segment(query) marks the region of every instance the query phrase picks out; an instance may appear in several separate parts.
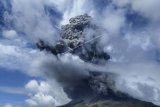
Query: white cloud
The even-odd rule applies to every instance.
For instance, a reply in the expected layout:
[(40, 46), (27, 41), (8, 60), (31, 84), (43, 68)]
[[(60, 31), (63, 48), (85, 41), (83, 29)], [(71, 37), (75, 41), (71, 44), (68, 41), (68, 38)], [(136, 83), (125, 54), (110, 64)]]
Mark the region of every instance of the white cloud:
[(51, 0), (46, 0), (46, 3), (49, 4), (53, 4), (55, 7), (56, 5), (56, 7), (60, 12), (64, 12), (65, 10), (66, 8), (67, 10), (68, 4), (70, 4), (72, 0), (57, 0), (59, 1)]
[[(149, 22), (149, 24), (143, 28), (141, 28), (137, 27), (138, 30), (131, 29), (124, 26), (124, 27), (128, 30), (122, 33), (124, 34), (120, 34), (114, 38), (112, 37), (114, 36), (108, 37), (109, 34), (106, 34), (108, 38), (107, 43), (109, 40), (109, 46), (113, 47), (110, 53), (112, 59), (111, 60), (111, 65), (107, 65), (106, 69), (112, 72), (114, 72), (120, 75), (119, 79), (117, 81), (118, 87), (121, 91), (126, 92), (132, 96), (138, 99), (151, 102), (155, 104), (160, 105), (160, 93), (159, 95), (160, 89), (160, 81), (158, 76), (160, 75), (159, 70), (160, 69), (159, 64), (157, 61), (157, 56), (153, 53), (156, 52), (159, 48), (159, 35), (160, 31), (158, 29), (160, 28), (159, 23), (160, 14), (158, 13), (159, 7), (160, 2), (157, 0), (134, 0), (130, 1), (126, 0), (122, 0), (122, 2), (117, 0), (114, 0), (114, 3), (120, 7), (118, 9), (114, 9), (115, 13), (110, 10), (107, 9), (106, 12), (109, 11), (113, 16), (116, 12), (116, 15), (122, 8), (122, 14), (119, 15), (123, 18), (125, 14), (127, 14), (125, 10), (125, 6), (130, 5), (133, 10), (143, 17), (147, 18)], [(109, 27), (113, 26), (116, 21), (112, 20), (106, 20), (109, 22), (103, 23), (107, 25), (109, 23)], [(126, 22), (122, 24), (115, 24), (115, 25), (119, 26), (120, 25), (129, 25)], [(115, 17), (120, 19), (118, 15)], [(109, 32), (113, 29), (109, 29), (108, 28)], [(116, 32), (116, 30), (113, 30), (113, 32)], [(136, 19), (139, 20), (144, 20), (142, 19)], [(113, 18), (111, 17), (111, 19), (115, 19)], [(107, 47), (106, 45), (106, 49), (107, 51)], [(104, 38), (103, 41), (105, 41)], [(117, 27), (120, 28), (122, 27)]]
[(145, 16), (151, 19), (151, 20), (158, 21), (159, 21), (160, 13), (159, 14), (160, 6), (159, 8), (160, 1), (158, 0), (133, 0), (131, 1), (132, 7), (133, 9), (141, 13), (141, 15)]
[(104, 14), (104, 16), (101, 22), (104, 28), (112, 35), (116, 34), (116, 35), (120, 33), (120, 31), (125, 24), (125, 19), (124, 12), (121, 10), (116, 10), (112, 8), (114, 7), (107, 7), (103, 14)]
[(116, 81), (117, 88), (123, 92), (127, 93), (132, 96), (139, 99), (144, 101), (148, 101), (158, 105), (160, 105), (160, 92), (160, 80), (159, 76), (160, 74), (159, 70), (160, 68), (158, 63), (149, 61), (150, 62), (146, 62), (146, 61), (144, 62), (140, 62), (117, 64), (118, 63), (112, 64), (107, 66), (107, 70), (110, 71), (111, 71), (119, 75), (119, 76)]
[(2, 107), (14, 107), (10, 104), (7, 104)]
[(158, 0), (120, 0), (122, 1), (118, 0), (113, 0), (113, 3), (120, 7), (125, 7), (123, 6), (131, 5), (131, 8), (143, 16), (148, 18), (152, 20), (153, 21), (159, 21), (160, 13), (159, 14), (160, 6), (159, 8), (160, 1)]
[(12, 87), (0, 86), (0, 92), (2, 92), (12, 94), (26, 95), (27, 95), (27, 90), (26, 92), (25, 88), (21, 87)]
[(39, 82), (35, 80), (32, 80), (28, 82), (25, 86), (26, 89), (30, 91), (30, 98), (26, 100), (26, 103), (32, 107), (51, 107), (59, 105), (61, 105), (65, 104), (70, 101), (66, 95), (63, 90), (56, 82), (52, 81), (52, 83), (43, 81), (39, 81)]
[(17, 32), (14, 30), (5, 30), (5, 32), (4, 30), (2, 34), (5, 38), (9, 39), (13, 39), (17, 37)]
[(18, 46), (14, 45), (6, 44), (2, 42), (1, 44), (0, 42), (0, 48), (1, 52), (0, 55), (0, 67), (8, 69), (12, 70), (10, 71), (18, 70), (24, 73), (29, 75), (33, 75), (33, 73), (29, 72), (28, 69), (33, 58), (36, 56), (41, 55), (38, 53), (40, 52), (34, 49), (23, 47)]
[(113, 0), (113, 4), (115, 4), (120, 7), (123, 7), (129, 4), (130, 0)]
[(34, 95), (31, 99), (27, 99), (26, 101), (29, 105), (31, 107), (54, 107), (55, 105), (55, 101), (53, 97), (52, 96), (41, 93), (38, 93)]
[(57, 40), (58, 36), (50, 20), (50, 16), (45, 13), (44, 5), (45, 7), (45, 2), (42, 0), (26, 0), (28, 1), (20, 0), (13, 0), (12, 5), (12, 12), (13, 12), (11, 16), (14, 19), (16, 28), (19, 31), (24, 33), (35, 42), (36, 40), (36, 42), (40, 39), (42, 39), (52, 44), (53, 43)]
[[(64, 1), (68, 1), (64, 3), (69, 5), (65, 5), (65, 8), (62, 13), (63, 13), (63, 19), (61, 23), (61, 25), (64, 25), (69, 23), (69, 19), (78, 15), (81, 15), (85, 13), (92, 14), (94, 10), (93, 7), (91, 0), (90, 2), (86, 0), (75, 0), (77, 1), (73, 0), (66, 0)], [(86, 5), (89, 4), (91, 5)]]
[(149, 50), (147, 49), (151, 47), (151, 41), (150, 37), (151, 39), (150, 35), (147, 34), (149, 33), (145, 33), (135, 32), (137, 33), (130, 34), (126, 34), (124, 38), (128, 43), (128, 47), (132, 47), (130, 48), (135, 47), (139, 47), (144, 50)]
[(31, 80), (27, 85), (26, 83), (26, 87), (25, 85), (26, 89), (28, 89), (33, 92), (37, 92), (37, 91), (45, 93), (49, 92), (51, 87), (50, 88), (49, 84), (45, 83), (47, 82), (41, 81), (40, 84), (35, 80)]

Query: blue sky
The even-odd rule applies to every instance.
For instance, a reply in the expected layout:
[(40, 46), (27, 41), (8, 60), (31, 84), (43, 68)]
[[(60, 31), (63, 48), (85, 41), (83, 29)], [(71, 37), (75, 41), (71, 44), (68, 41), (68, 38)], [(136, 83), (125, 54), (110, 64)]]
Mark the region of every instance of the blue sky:
[[(0, 77), (0, 106), (5, 107), (5, 104), (9, 104), (13, 107), (17, 107), (18, 106), (23, 107), (27, 106), (32, 107), (53, 107), (53, 105), (60, 105), (70, 101), (60, 84), (57, 84), (55, 79), (45, 75), (45, 72), (54, 72), (54, 68), (50, 71), (46, 66), (46, 62), (52, 60), (56, 61), (53, 56), (43, 52), (41, 52), (36, 48), (35, 43), (40, 39), (44, 39), (47, 43), (54, 44), (59, 39), (58, 34), (61, 25), (66, 24), (70, 18), (82, 14), (87, 13), (94, 18), (93, 22), (105, 29), (104, 36), (100, 42), (104, 46), (104, 50), (110, 54), (112, 58), (111, 62), (116, 64), (109, 67), (113, 70), (122, 78), (118, 86), (119, 90), (124, 91), (134, 97), (160, 105), (160, 97), (156, 97), (160, 94), (160, 89), (159, 74), (159, 63), (157, 62), (160, 58), (159, 52), (160, 46), (160, 12), (159, 14), (160, 6), (159, 7), (160, 1), (158, 0), (102, 0), (46, 0), (45, 1), (39, 0), (0, 0)], [(142, 89), (146, 84), (146, 90), (154, 94), (148, 98), (146, 92)], [(47, 99), (47, 101), (39, 101), (42, 99)], [(125, 87), (129, 90), (126, 90), (122, 87)], [(155, 82), (151, 81), (151, 77)], [(152, 86), (154, 90), (150, 90)], [(141, 72), (143, 69), (145, 73)]]
[(7, 85), (12, 86), (19, 87), (24, 86), (27, 82), (27, 81), (31, 79), (32, 78), (18, 71), (14, 71), (13, 69), (13, 71), (1, 68), (0, 71), (1, 71), (0, 74), (0, 85), (3, 86), (9, 86)]
[[(11, 88), (11, 89), (15, 87), (23, 87), (27, 82), (28, 81), (31, 79), (32, 79), (32, 78), (28, 76), (23, 74), (23, 73), (16, 71), (13, 70), (13, 71), (2, 68), (0, 70), (0, 104), (2, 104), (0, 105), (9, 103), (16, 104), (24, 102), (25, 99), (27, 99), (27, 96), (22, 94), (23, 95), (19, 94), (19, 95), (6, 90), (6, 93), (5, 90), (1, 90), (1, 87)], [(24, 105), (23, 103), (22, 105)]]
[(40, 80), (40, 78), (32, 77), (25, 74), (20, 71), (16, 70), (12, 70), (5, 68), (0, 68), (0, 106), (10, 103), (14, 105), (20, 105), (22, 107), (27, 107), (26, 103), (24, 101), (28, 98), (29, 98), (27, 94), (28, 93), (24, 93), (26, 92), (22, 90), (24, 90), (24, 86), (26, 85), (28, 81), (33, 79)]

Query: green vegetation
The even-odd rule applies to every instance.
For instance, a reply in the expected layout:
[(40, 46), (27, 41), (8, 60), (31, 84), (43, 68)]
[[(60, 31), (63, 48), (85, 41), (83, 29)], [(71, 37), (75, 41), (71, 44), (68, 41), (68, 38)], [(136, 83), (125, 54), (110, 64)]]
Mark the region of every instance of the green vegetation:
[(155, 106), (150, 103), (146, 103), (139, 101), (120, 101), (122, 102), (114, 101), (106, 101), (104, 102), (100, 102), (93, 104), (86, 104), (88, 105), (80, 104), (73, 106), (76, 107), (158, 107), (156, 106)]

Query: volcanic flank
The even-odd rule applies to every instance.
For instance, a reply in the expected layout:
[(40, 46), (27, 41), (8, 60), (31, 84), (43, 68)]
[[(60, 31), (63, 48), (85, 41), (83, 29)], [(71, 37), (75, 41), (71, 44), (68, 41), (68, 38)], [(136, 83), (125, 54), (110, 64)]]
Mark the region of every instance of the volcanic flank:
[[(39, 40), (39, 41), (36, 45), (40, 50), (44, 50), (56, 56), (59, 61), (52, 67), (56, 70), (47, 74), (48, 76), (53, 75), (54, 75), (55, 79), (61, 84), (65, 92), (67, 93), (68, 97), (72, 99), (72, 100), (69, 104), (62, 106), (65, 107), (157, 107), (150, 103), (141, 101), (131, 97), (130, 96), (126, 94), (121, 92), (116, 88), (114, 79), (116, 75), (112, 73), (103, 72), (99, 71), (95, 71), (88, 69), (81, 69), (79, 70), (75, 68), (73, 62), (69, 65), (63, 63), (58, 59), (63, 55), (69, 53), (73, 55), (77, 56), (83, 61), (90, 64), (95, 64), (99, 65), (104, 63), (102, 62), (106, 62), (110, 59), (110, 55), (109, 55), (104, 51), (102, 46), (101, 45), (100, 47), (99, 40), (102, 34), (103, 29), (99, 27), (92, 23), (92, 18), (86, 14), (69, 19), (69, 24), (65, 25), (62, 26), (59, 34), (60, 38), (59, 40), (54, 46), (47, 43), (43, 40)], [(69, 70), (69, 72), (66, 76), (65, 74), (61, 72), (60, 68), (57, 67), (57, 65), (62, 67), (63, 68), (67, 68), (64, 70)], [(88, 35), (88, 31), (92, 31), (95, 33), (89, 33)], [(80, 72), (84, 72), (85, 70), (85, 74), (84, 74)], [(88, 37), (89, 34), (89, 39)], [(72, 66), (73, 63), (73, 68)], [(76, 72), (74, 71), (77, 70)]]

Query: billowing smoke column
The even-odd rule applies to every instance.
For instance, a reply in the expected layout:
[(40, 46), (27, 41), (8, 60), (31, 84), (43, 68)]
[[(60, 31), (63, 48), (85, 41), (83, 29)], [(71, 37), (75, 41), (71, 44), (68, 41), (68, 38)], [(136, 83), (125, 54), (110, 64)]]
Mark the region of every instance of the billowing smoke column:
[[(100, 38), (100, 30), (96, 25), (92, 24), (91, 23), (91, 17), (86, 14), (84, 15), (78, 16), (69, 20), (70, 24), (69, 24), (62, 26), (60, 34), (60, 39), (58, 43), (54, 46), (49, 46), (49, 45), (44, 42), (46, 41), (41, 40), (37, 43), (37, 47), (41, 50), (45, 50), (49, 51), (53, 54), (56, 55), (60, 54), (71, 53), (77, 55), (83, 60), (88, 62), (92, 62), (97, 59), (102, 59), (106, 60), (110, 59), (110, 56), (106, 53), (104, 52), (103, 48), (99, 46), (98, 41)], [(94, 36), (88, 40), (86, 39), (86, 34), (87, 30), (95, 30), (94, 34), (91, 34), (91, 36)]]
[[(69, 24), (62, 26), (60, 33), (60, 39), (55, 46), (50, 45), (45, 42), (46, 41), (41, 40), (37, 43), (37, 47), (41, 50), (44, 50), (54, 55), (57, 59), (51, 63), (46, 63), (45, 68), (49, 69), (45, 71), (45, 75), (50, 78), (54, 78), (63, 88), (66, 93), (67, 93), (68, 97), (72, 99), (72, 100), (73, 101), (64, 107), (69, 107), (75, 105), (73, 104), (82, 103), (88, 103), (106, 100), (125, 101), (132, 101), (137, 104), (141, 103), (143, 104), (142, 102), (135, 99), (130, 96), (126, 93), (121, 92), (116, 86), (116, 81), (118, 77), (117, 73), (112, 72), (112, 73), (108, 72), (113, 69), (108, 69), (107, 73), (107, 67), (105, 70), (101, 68), (94, 69), (94, 65), (103, 65), (107, 63), (110, 58), (110, 56), (104, 51), (104, 47), (98, 42), (100, 42), (100, 38), (103, 37), (103, 31), (104, 29), (100, 27), (95, 25), (92, 21), (92, 18), (86, 14), (75, 17), (69, 20), (70, 24)], [(65, 61), (66, 60), (64, 60), (67, 55), (71, 57)], [(72, 60), (72, 56), (77, 58), (77, 60)], [(154, 106), (152, 104), (148, 103), (148, 106), (150, 107)], [(89, 31), (93, 31), (90, 34)], [(87, 38), (89, 34), (90, 38)]]
[[(101, 73), (98, 71), (93, 71), (88, 68), (89, 67), (84, 67), (85, 62), (97, 64), (99, 64), (106, 61), (110, 59), (110, 56), (105, 52), (104, 51), (102, 47), (98, 46), (98, 41), (99, 39), (96, 34), (101, 34), (100, 32), (100, 28), (97, 26), (91, 23), (91, 17), (86, 14), (75, 17), (69, 20), (70, 24), (69, 24), (62, 26), (60, 34), (60, 38), (61, 38), (58, 43), (54, 46), (49, 45), (44, 42), (46, 41), (41, 40), (37, 43), (37, 47), (41, 50), (45, 50), (51, 53), (56, 56), (59, 60), (49, 67), (53, 68), (53, 71), (47, 72), (46, 71), (46, 75), (50, 77), (54, 76), (59, 83), (61, 83), (64, 89), (70, 98), (74, 100), (84, 100), (84, 101), (88, 100), (92, 100), (100, 95), (104, 96), (108, 95), (108, 91), (113, 94), (116, 92), (115, 84), (112, 78), (113, 74), (109, 73)], [(83, 63), (79, 64), (74, 62), (64, 63), (60, 61), (60, 56), (61, 58), (64, 54), (68, 54), (69, 53), (73, 55), (78, 56)], [(94, 30), (98, 32), (94, 34), (92, 40), (88, 41), (86, 38), (86, 30)]]

